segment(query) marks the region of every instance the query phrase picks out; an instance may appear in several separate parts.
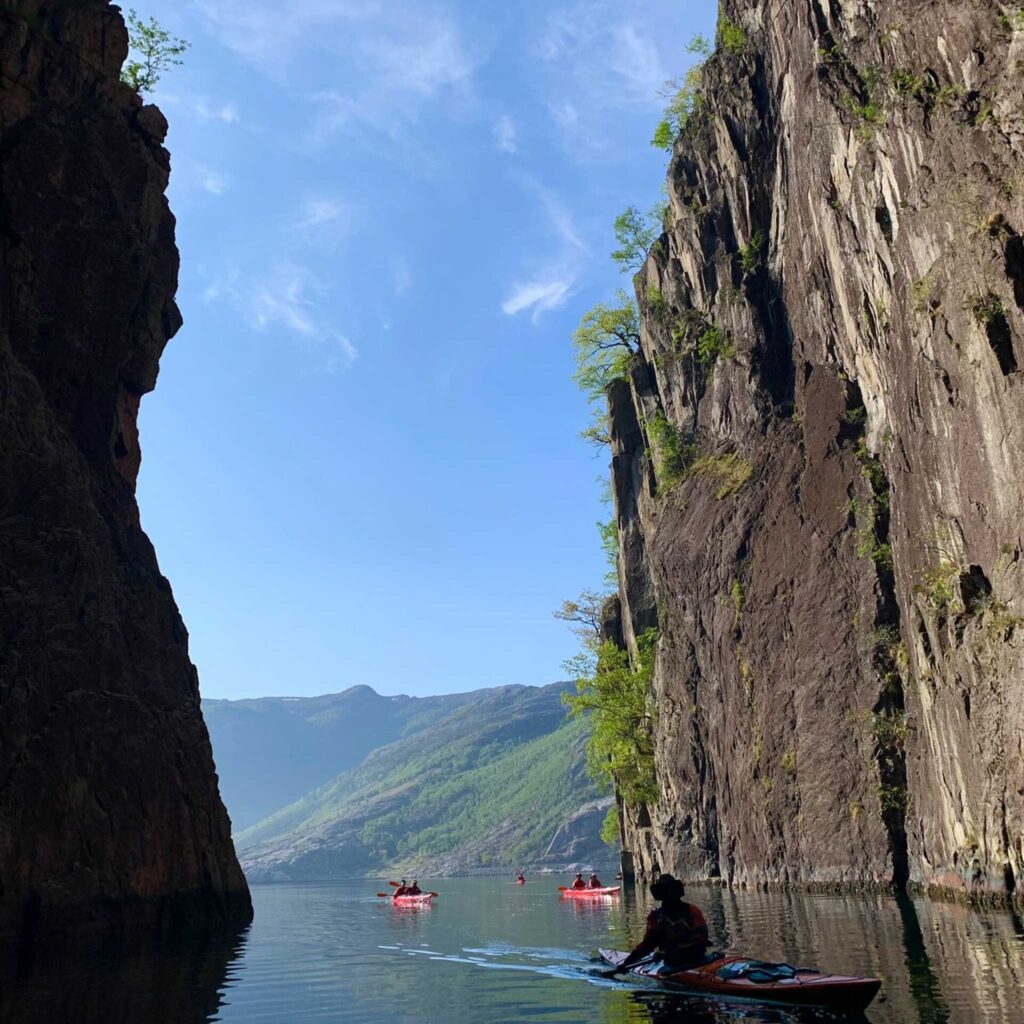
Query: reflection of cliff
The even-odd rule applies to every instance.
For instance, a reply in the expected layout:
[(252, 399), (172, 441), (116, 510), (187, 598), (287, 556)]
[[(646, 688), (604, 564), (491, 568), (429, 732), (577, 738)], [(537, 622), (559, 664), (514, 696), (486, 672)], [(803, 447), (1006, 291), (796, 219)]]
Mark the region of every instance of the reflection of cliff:
[(245, 946), (242, 932), (213, 936), (199, 932), (180, 945), (149, 945), (142, 952), (134, 942), (128, 949), (114, 944), (68, 951), (67, 946), (49, 956), (40, 950), (34, 968), (22, 977), (0, 973), (0, 1020), (14, 1024), (195, 1024), (215, 1020), (230, 965), (239, 961)]
[[(610, 390), (612, 473), (619, 531), (622, 632), (628, 642), (648, 623), (658, 620), (656, 761), (662, 801), (626, 816), (626, 843), (642, 876), (658, 865), (685, 875), (748, 883), (885, 885), (904, 882), (1007, 897), (1024, 871), (1024, 626), (1024, 543), (1021, 538), (1024, 434), (1024, 162), (1020, 148), (1022, 39), (994, 1), (724, 0), (723, 11), (738, 28), (705, 67), (704, 98), (671, 156), (667, 230), (636, 279), (643, 339), (629, 379)], [(686, 464), (665, 469), (666, 436)]]
[(142, 396), (154, 387), (162, 348), (181, 323), (174, 301), (178, 267), (173, 218), (163, 195), (169, 172), (163, 116), (118, 81), (128, 42), (120, 12), (104, 0), (25, 0), (0, 10), (0, 131), (0, 826), (0, 934), (124, 917), (167, 923), (169, 919), (249, 918), (251, 910), (220, 799), (184, 627), (140, 521), (134, 494), (140, 458), (136, 418)]

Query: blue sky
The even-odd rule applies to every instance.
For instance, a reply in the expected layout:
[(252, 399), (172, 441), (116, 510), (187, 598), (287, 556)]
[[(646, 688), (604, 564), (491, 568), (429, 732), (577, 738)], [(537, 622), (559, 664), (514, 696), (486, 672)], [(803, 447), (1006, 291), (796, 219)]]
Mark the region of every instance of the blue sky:
[(142, 402), (141, 514), (182, 610), (205, 697), (325, 693), (363, 682), (385, 693), (440, 693), (508, 683), (542, 684), (560, 678), (575, 641), (550, 611), (585, 587), (598, 585), (605, 570), (595, 527), (607, 461), (577, 439), (589, 413), (572, 380), (571, 334), (584, 311), (625, 283), (610, 260), (613, 218), (631, 203), (647, 209), (658, 199), (667, 157), (649, 145), (664, 83), (687, 67), (686, 41), (695, 33), (713, 34), (712, 0), (483, 3), (421, 0), (154, 0), (137, 8), (192, 44), (184, 66), (168, 73), (153, 95), (170, 120), (171, 198), (182, 257), (179, 301), (186, 324), (165, 352), (157, 391)]

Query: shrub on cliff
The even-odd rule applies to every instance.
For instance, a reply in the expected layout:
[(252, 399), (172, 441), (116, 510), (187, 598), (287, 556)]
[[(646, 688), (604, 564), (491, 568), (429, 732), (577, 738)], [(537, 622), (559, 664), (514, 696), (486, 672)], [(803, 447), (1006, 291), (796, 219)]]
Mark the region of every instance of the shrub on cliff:
[(594, 776), (611, 784), (627, 805), (635, 806), (657, 802), (659, 794), (655, 775), (653, 733), (655, 710), (650, 688), (657, 643), (657, 630), (649, 629), (637, 638), (637, 658), (631, 661), (629, 653), (610, 640), (600, 643), (594, 651), (585, 651), (565, 664), (576, 678), (577, 693), (562, 696), (573, 716), (590, 715), (592, 731), (588, 746), (588, 766)]
[(139, 17), (134, 10), (129, 10), (126, 20), (129, 34), (130, 56), (135, 55), (135, 59), (129, 59), (121, 71), (121, 80), (140, 93), (152, 91), (164, 72), (183, 63), (180, 57), (191, 46), (186, 40), (171, 36), (152, 16), (147, 23)]

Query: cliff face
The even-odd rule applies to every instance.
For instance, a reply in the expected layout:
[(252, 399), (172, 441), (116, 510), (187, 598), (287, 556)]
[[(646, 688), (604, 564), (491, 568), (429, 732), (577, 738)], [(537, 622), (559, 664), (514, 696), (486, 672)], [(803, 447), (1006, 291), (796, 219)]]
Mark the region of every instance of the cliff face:
[(106, 1), (26, 0), (0, 10), (0, 260), (0, 936), (90, 921), (159, 924), (180, 920), (249, 919), (251, 908), (219, 794), (184, 627), (140, 521), (133, 491), (140, 462), (136, 418), (141, 397), (155, 386), (161, 350), (182, 322), (174, 302), (178, 264), (173, 219), (163, 195), (170, 169), (163, 116), (118, 82), (128, 40), (122, 18)]
[(1014, 892), (1024, 871), (1024, 542), (1024, 92), (1024, 9), (994, 0), (726, 0), (723, 14), (742, 30), (705, 65), (704, 96), (671, 159), (669, 228), (636, 279), (643, 339), (630, 382), (610, 390), (614, 487), (620, 539), (621, 629), (628, 642), (653, 621), (659, 625), (657, 766), (662, 802), (627, 814), (625, 840), (641, 876), (656, 868), (744, 883), (879, 884), (898, 882), (1002, 898)]

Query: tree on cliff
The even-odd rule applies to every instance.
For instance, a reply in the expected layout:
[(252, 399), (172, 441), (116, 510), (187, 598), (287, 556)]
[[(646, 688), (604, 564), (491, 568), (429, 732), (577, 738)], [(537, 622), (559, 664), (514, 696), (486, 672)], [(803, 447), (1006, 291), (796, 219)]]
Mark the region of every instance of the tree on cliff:
[(135, 54), (135, 59), (130, 59), (122, 69), (121, 80), (140, 93), (152, 91), (164, 72), (174, 66), (182, 65), (181, 55), (191, 46), (186, 40), (171, 36), (152, 16), (147, 23), (141, 19), (134, 10), (129, 10), (127, 18), (131, 56)]
[(643, 214), (636, 206), (630, 206), (615, 219), (614, 232), (620, 246), (611, 253), (611, 258), (625, 270), (639, 270), (644, 264), (663, 231), (663, 222), (667, 208), (667, 202), (659, 202), (647, 214)]
[(640, 341), (639, 320), (635, 303), (620, 289), (616, 296), (619, 304), (614, 307), (600, 302), (585, 314), (573, 336), (576, 361), (575, 380), (591, 401), (604, 401), (608, 386), (617, 379), (627, 380), (630, 360), (638, 350)]

